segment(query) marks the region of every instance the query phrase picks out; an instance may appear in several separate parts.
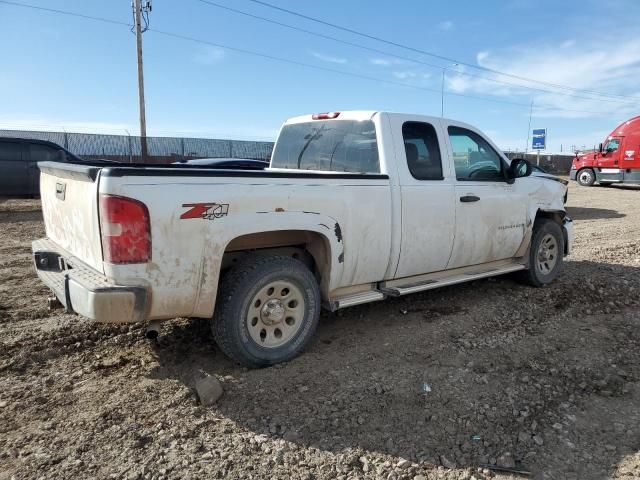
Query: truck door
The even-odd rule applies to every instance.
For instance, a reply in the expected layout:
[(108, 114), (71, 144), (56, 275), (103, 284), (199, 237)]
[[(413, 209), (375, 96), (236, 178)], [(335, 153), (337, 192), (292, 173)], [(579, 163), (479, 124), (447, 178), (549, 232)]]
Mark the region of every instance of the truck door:
[(603, 147), (601, 155), (598, 160), (598, 167), (606, 169), (614, 169), (625, 168), (620, 166), (620, 158), (622, 150), (623, 137), (609, 137), (607, 141)]
[(394, 134), (394, 141), (401, 194), (401, 243), (400, 256), (395, 278), (399, 278), (442, 270), (446, 267), (452, 247), (455, 221), (454, 187), (447, 159), (445, 143), (439, 126), (419, 120), (413, 121), (409, 116), (390, 116), (391, 129)]
[(24, 158), (25, 156), (23, 144), (18, 141), (10, 141), (0, 140), (0, 195), (22, 195), (29, 194), (29, 184), (28, 165)]
[(600, 183), (613, 182), (619, 182), (623, 180), (624, 176), (624, 166), (621, 166), (620, 158), (623, 151), (623, 143), (624, 137), (609, 137), (603, 146), (602, 151), (597, 157), (597, 163), (596, 178)]
[(447, 129), (456, 178), (455, 185), (456, 224), (453, 251), (447, 268), (455, 268), (484, 263), (513, 257), (524, 239), (527, 213), (527, 198), (506, 181), (506, 162), (480, 133), (472, 130), (465, 126), (449, 125)]

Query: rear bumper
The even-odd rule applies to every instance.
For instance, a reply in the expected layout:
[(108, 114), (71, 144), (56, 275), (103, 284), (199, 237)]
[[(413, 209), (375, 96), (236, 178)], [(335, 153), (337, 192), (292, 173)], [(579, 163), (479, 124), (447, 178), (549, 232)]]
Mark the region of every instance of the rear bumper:
[(575, 181), (577, 178), (577, 170), (572, 168), (571, 167), (569, 174), (569, 179)]
[(571, 218), (567, 216), (564, 217), (562, 227), (565, 240), (565, 256), (569, 255), (571, 254), (574, 237), (573, 223)]
[(39, 277), (45, 285), (52, 289), (58, 299), (65, 307), (68, 312), (73, 312), (98, 322), (113, 323), (128, 323), (142, 321), (146, 319), (149, 294), (148, 289), (143, 286), (131, 286), (117, 285), (109, 281), (106, 277), (63, 250), (53, 242), (47, 239), (40, 239), (32, 243), (33, 258), (36, 270)]

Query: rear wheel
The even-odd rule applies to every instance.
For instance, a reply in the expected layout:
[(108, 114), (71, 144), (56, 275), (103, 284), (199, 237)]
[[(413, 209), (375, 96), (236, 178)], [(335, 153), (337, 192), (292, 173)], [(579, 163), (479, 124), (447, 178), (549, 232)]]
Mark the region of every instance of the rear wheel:
[(577, 182), (582, 186), (592, 186), (596, 179), (595, 174), (593, 170), (589, 168), (584, 168), (577, 173)]
[(529, 251), (529, 268), (521, 273), (521, 279), (532, 286), (541, 287), (553, 281), (558, 275), (562, 267), (564, 251), (564, 239), (561, 227), (555, 221), (544, 218), (536, 221)]
[(218, 300), (211, 326), (214, 337), (221, 350), (236, 362), (252, 368), (271, 365), (292, 359), (302, 351), (314, 334), (320, 314), (320, 295), (318, 285), (312, 272), (301, 262), (293, 258), (271, 255), (252, 255), (225, 274), (220, 283)]

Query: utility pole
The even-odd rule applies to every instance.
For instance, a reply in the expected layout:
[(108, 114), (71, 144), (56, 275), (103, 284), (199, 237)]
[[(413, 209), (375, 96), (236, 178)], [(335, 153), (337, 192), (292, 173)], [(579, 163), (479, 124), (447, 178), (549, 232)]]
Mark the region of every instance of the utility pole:
[(134, 16), (135, 29), (137, 49), (137, 62), (138, 82), (139, 102), (140, 124), (141, 148), (141, 156), (142, 163), (146, 163), (148, 154), (147, 148), (146, 127), (145, 99), (144, 94), (143, 52), (142, 47), (142, 33), (148, 29), (148, 21), (145, 17), (145, 26), (141, 27), (141, 21), (143, 16), (143, 12), (148, 15), (151, 10), (151, 2), (146, 0), (144, 6), (141, 5), (141, 0), (133, 0)]

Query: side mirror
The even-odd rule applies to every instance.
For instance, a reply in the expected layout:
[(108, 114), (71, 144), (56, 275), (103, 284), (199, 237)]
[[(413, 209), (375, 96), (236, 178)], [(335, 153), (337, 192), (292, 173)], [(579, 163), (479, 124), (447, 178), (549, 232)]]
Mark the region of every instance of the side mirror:
[(531, 164), (526, 160), (521, 158), (517, 158), (512, 160), (509, 168), (509, 178), (514, 180), (522, 177), (530, 176), (533, 170)]
[(602, 153), (603, 149), (603, 145), (604, 144), (600, 143), (598, 149), (599, 153)]

